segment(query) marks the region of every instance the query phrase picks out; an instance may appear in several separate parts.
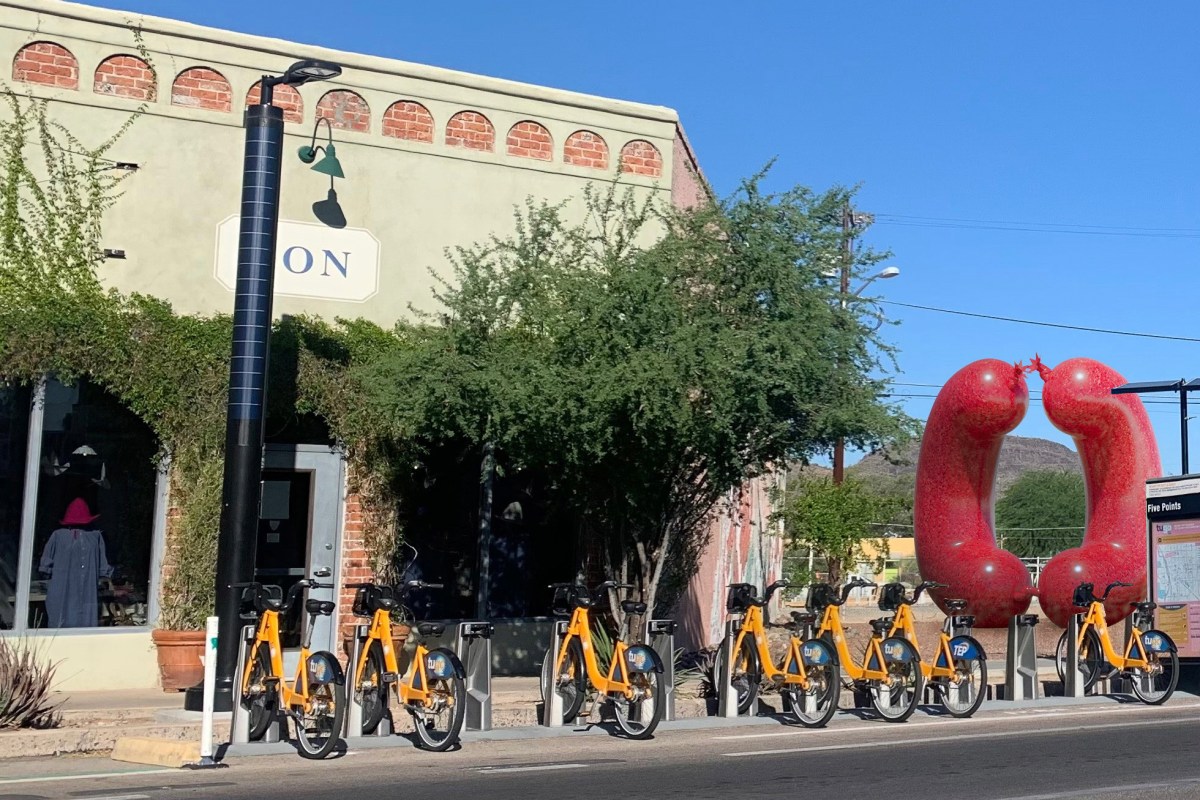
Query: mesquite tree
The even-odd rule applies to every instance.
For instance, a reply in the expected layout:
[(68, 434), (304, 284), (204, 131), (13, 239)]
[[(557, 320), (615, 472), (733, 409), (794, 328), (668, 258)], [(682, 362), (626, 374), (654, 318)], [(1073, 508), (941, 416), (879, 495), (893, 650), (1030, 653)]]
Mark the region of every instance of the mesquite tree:
[[(871, 446), (905, 434), (909, 420), (880, 399), (890, 350), (877, 337), (878, 320), (860, 303), (840, 304), (830, 266), (839, 264), (843, 237), (839, 213), (851, 194), (842, 188), (819, 194), (800, 187), (778, 195), (762, 193), (757, 175), (727, 202), (691, 211), (664, 210), (616, 186), (586, 192), (587, 221), (567, 224), (560, 207), (530, 203), (517, 214), (514, 235), (452, 252), (452, 273), (436, 292), (442, 311), (396, 330), (401, 345), (354, 372), (368, 403), (392, 421), (395, 435), (409, 441), (490, 443), (508, 467), (534, 468), (552, 477), (557, 499), (575, 510), (587, 535), (601, 538), (609, 576), (635, 584), (651, 608), (670, 606), (706, 542), (710, 515), (737, 485), (790, 461), (825, 453), (839, 435), (852, 445)], [(856, 256), (855, 271), (871, 269), (883, 256), (866, 250)]]

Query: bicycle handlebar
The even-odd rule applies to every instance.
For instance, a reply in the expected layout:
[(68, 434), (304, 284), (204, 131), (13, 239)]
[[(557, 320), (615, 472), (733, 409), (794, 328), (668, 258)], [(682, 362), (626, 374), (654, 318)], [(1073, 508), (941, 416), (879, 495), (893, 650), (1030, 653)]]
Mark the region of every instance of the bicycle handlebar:
[(1103, 603), (1107, 598), (1112, 590), (1113, 589), (1119, 587), (1129, 587), (1134, 584), (1117, 581), (1108, 585), (1105, 590), (1104, 595), (1099, 600)]
[[(322, 583), (314, 579), (302, 578), (291, 587), (282, 601), (279, 608), (280, 613), (287, 613), (291, 608), (293, 603), (302, 591), (309, 588), (321, 589), (326, 588), (335, 588), (333, 583)], [(229, 584), (229, 588), (253, 589), (257, 591), (263, 589), (267, 584), (252, 581)]]
[(948, 584), (931, 581), (924, 581), (915, 587), (912, 599), (911, 604), (915, 604), (918, 600), (922, 592), (931, 589), (949, 588)]
[(853, 589), (857, 588), (876, 587), (875, 583), (865, 580), (856, 576), (852, 580), (846, 583), (843, 587), (840, 596), (841, 600), (834, 605), (844, 605)]

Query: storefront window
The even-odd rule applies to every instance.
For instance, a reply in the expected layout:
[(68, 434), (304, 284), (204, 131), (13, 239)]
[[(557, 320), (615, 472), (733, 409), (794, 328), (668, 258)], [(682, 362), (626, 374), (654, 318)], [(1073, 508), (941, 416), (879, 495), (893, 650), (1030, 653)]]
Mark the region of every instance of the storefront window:
[(147, 619), (153, 535), (156, 472), (153, 460), (156, 450), (155, 438), (147, 426), (102, 389), (84, 380), (70, 387), (50, 378), (45, 387), (32, 549), (27, 576), (29, 581), (27, 623), (29, 629), (56, 629), (146, 625)]
[(28, 439), (31, 393), (28, 387), (0, 387), (0, 630), (12, 630), (16, 619), (17, 587), (19, 568), (22, 501)]

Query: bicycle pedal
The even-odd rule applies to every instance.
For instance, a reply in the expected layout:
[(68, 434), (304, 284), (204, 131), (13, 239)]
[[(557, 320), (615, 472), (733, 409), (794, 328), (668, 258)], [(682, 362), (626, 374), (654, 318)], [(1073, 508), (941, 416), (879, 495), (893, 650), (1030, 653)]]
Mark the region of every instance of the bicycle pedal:
[(398, 673), (392, 672), (384, 672), (381, 676), (381, 681), (385, 684), (398, 682), (399, 678)]

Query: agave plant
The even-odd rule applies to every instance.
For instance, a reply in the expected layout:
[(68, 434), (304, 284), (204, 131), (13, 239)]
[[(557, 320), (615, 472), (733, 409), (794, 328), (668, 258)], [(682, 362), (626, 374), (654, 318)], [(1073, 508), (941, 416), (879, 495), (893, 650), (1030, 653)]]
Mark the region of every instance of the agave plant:
[(0, 729), (11, 728), (47, 728), (59, 726), (62, 714), (58, 710), (58, 704), (50, 699), (50, 689), (57, 665), (45, 660), (28, 641), (0, 638)]

